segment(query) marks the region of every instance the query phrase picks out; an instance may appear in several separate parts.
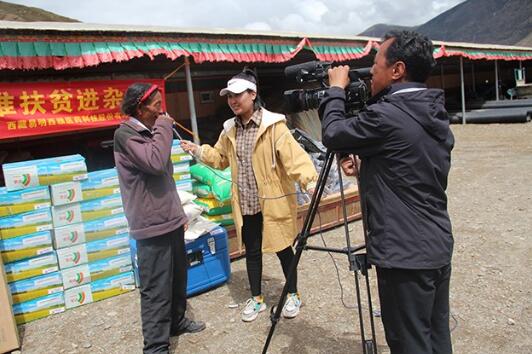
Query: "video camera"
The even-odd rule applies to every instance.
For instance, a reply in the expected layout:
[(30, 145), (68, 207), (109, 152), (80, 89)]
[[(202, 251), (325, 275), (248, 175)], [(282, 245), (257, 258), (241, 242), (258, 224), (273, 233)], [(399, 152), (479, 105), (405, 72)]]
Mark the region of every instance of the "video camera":
[[(328, 87), (328, 70), (331, 66), (332, 62), (311, 61), (286, 67), (284, 72), (286, 78), (295, 78), (298, 83), (313, 82), (319, 82), (322, 87), (313, 89), (302, 89), (288, 90), (284, 92), (284, 105), (286, 113), (294, 113), (317, 108)], [(369, 96), (369, 90), (364, 80), (371, 78), (370, 68), (349, 69), (350, 84), (345, 88), (346, 96), (346, 113), (353, 114), (364, 106)]]

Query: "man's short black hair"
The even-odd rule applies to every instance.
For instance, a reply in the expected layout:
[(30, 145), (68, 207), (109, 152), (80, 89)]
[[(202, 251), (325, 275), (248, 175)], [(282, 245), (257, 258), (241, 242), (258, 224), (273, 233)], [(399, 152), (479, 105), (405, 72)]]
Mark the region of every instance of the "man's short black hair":
[(391, 65), (398, 61), (404, 62), (406, 67), (406, 76), (409, 81), (424, 83), (428, 78), (435, 64), (435, 60), (433, 56), (433, 45), (430, 39), (413, 31), (390, 31), (384, 35), (383, 41), (393, 38), (394, 40), (388, 48), (386, 55), (387, 63)]

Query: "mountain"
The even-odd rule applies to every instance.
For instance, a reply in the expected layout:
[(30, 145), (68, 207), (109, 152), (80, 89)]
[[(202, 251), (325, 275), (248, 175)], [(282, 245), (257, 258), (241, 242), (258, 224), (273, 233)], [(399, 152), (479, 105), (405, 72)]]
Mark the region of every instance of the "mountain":
[(25, 6), (2, 1), (0, 1), (0, 21), (40, 22), (80, 22), (80, 21), (66, 17), (55, 14), (38, 8)]
[[(415, 30), (424, 34), (433, 40), (438, 40), (456, 42), (464, 42), (498, 44), (528, 46), (532, 46), (532, 1), (528, 0), (468, 0), (461, 3), (421, 25)], [(384, 33), (375, 32), (374, 36), (381, 37)], [(398, 27), (391, 25), (378, 25), (384, 27)], [(375, 25), (360, 34), (363, 35)]]
[(412, 27), (383, 24), (377, 24), (370, 27), (358, 35), (362, 36), (377, 37), (381, 37), (386, 33), (393, 30), (399, 30), (397, 31), (406, 30), (416, 30), (416, 26)]

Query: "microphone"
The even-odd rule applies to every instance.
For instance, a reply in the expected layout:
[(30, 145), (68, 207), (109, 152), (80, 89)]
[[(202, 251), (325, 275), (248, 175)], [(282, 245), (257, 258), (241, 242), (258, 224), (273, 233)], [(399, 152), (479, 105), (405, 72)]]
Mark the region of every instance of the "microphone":
[(172, 119), (172, 125), (173, 137), (176, 139), (183, 140), (179, 133), (178, 132), (176, 128), (177, 126), (176, 122), (173, 119), (168, 113), (169, 112), (162, 111), (164, 112), (159, 112), (159, 115), (164, 115)]
[(183, 140), (179, 133), (177, 131), (175, 123), (174, 123), (172, 127), (173, 135), (174, 138), (176, 139)]

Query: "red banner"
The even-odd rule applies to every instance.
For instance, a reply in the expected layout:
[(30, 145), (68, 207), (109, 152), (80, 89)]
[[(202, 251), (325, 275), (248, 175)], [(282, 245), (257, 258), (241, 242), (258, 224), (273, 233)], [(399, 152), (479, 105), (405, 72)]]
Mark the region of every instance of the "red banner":
[(136, 82), (143, 82), (157, 84), (162, 91), (163, 101), (163, 109), (166, 111), (164, 97), (164, 80), (110, 80), (108, 81), (53, 82), (45, 83), (0, 83), (0, 140), (13, 138), (42, 135), (55, 133), (114, 126), (118, 125), (125, 117), (120, 110), (121, 101), (128, 86)]

